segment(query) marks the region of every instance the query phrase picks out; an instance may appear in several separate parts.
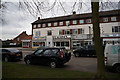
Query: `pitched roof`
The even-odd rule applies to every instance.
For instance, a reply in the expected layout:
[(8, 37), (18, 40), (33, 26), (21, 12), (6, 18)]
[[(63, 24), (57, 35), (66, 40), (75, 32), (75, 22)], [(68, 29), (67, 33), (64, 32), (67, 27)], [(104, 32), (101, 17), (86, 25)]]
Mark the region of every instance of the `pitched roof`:
[(32, 35), (29, 35), (23, 38), (25, 39), (22, 40), (31, 40), (32, 39)]
[[(83, 14), (76, 14), (65, 16), (55, 17), (51, 18), (39, 19), (33, 22), (32, 24), (45, 23), (58, 21), (62, 21), (66, 20), (64, 21), (68, 20), (81, 19), (87, 18), (91, 18), (92, 17), (92, 13), (85, 13)], [(120, 15), (120, 9), (116, 10), (106, 11), (103, 11), (99, 13), (100, 17), (109, 16)]]

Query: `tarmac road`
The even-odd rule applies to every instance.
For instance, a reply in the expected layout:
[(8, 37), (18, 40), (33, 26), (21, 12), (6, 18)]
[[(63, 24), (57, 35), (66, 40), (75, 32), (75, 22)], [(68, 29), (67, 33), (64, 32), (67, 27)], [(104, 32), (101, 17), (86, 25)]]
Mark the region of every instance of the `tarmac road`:
[[(65, 64), (62, 68), (68, 70), (82, 71), (85, 72), (96, 72), (97, 70), (97, 59), (96, 58), (82, 57), (74, 57), (72, 54), (71, 59), (71, 60)], [(23, 57), (28, 54), (32, 53), (33, 51), (34, 50), (29, 51), (31, 50), (22, 50), (23, 53)], [(23, 60), (16, 63), (25, 64)]]

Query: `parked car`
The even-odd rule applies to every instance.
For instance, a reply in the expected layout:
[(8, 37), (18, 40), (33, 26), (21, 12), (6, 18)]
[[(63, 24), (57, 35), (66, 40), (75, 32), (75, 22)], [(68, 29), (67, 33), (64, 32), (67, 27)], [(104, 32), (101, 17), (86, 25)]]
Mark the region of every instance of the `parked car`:
[(96, 56), (94, 45), (85, 45), (87, 46), (80, 47), (74, 50), (73, 49), (73, 53), (75, 57), (86, 56)]
[(22, 51), (18, 50), (19, 49), (9, 48), (2, 48), (1, 47), (0, 52), (2, 55), (2, 61), (8, 62), (9, 61), (18, 60), (22, 59)]
[(105, 47), (105, 52), (104, 50), (105, 58), (105, 64), (107, 69), (109, 70), (110, 69), (114, 71), (115, 72), (116, 72), (120, 73), (120, 44), (107, 44)]
[(55, 67), (63, 65), (70, 60), (71, 56), (71, 53), (67, 53), (66, 49), (62, 48), (47, 48), (49, 47), (45, 48), (46, 47), (42, 48), (39, 48), (33, 53), (29, 55), (26, 55), (24, 59), (25, 63), (28, 64), (39, 64), (48, 65), (52, 68), (56, 68)]

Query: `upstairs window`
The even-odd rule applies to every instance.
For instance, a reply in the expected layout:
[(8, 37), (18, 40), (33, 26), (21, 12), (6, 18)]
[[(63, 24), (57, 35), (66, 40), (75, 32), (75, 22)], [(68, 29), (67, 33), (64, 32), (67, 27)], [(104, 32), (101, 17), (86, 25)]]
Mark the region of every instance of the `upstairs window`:
[(79, 23), (82, 24), (84, 23), (84, 20), (79, 20)]
[(72, 32), (74, 34), (78, 34), (78, 29), (73, 29)]
[(113, 26), (112, 28), (112, 32), (120, 32), (120, 26)]
[(59, 25), (63, 25), (63, 22), (59, 22)]
[(111, 17), (111, 21), (116, 21), (116, 17)]
[(73, 24), (77, 24), (77, 20), (73, 20), (72, 23)]
[(48, 23), (49, 28), (51, 25), (51, 23)]
[(36, 24), (35, 25), (34, 23), (33, 28), (36, 28)]
[(62, 31), (64, 30), (59, 30), (59, 35), (62, 35), (64, 33)]
[(86, 19), (86, 23), (91, 23), (91, 19)]
[(57, 26), (57, 22), (54, 22), (54, 26)]
[(70, 25), (70, 21), (66, 21), (66, 25), (69, 26)]
[(103, 22), (108, 22), (108, 18), (103, 18)]
[(42, 27), (45, 27), (47, 25), (43, 24), (42, 23)]
[(38, 27), (41, 27), (41, 24), (38, 24)]
[(48, 30), (47, 33), (48, 35), (52, 35), (52, 31), (50, 30)]

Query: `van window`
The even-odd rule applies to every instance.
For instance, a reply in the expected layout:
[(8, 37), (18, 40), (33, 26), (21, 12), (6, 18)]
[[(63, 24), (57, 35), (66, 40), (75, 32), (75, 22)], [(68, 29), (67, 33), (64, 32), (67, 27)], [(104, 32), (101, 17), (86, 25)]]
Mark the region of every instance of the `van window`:
[(120, 46), (112, 46), (112, 54), (118, 54), (120, 51)]

